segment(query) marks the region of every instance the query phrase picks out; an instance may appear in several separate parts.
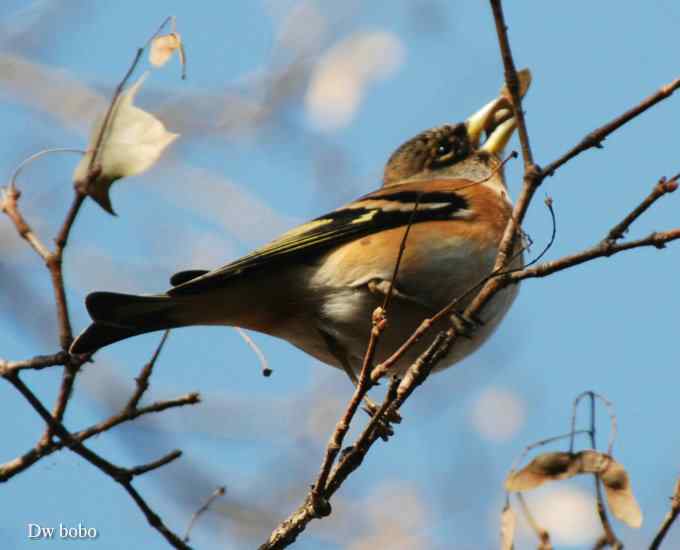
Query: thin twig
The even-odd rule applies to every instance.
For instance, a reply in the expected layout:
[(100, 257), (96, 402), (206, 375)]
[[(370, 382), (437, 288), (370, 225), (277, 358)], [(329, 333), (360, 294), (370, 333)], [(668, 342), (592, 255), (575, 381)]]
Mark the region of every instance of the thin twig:
[(605, 239), (611, 241), (615, 241), (622, 238), (628, 230), (632, 223), (636, 220), (655, 202), (666, 194), (674, 192), (678, 187), (677, 181), (680, 174), (668, 180), (661, 178), (655, 186), (650, 194), (617, 225), (612, 228)]
[(30, 359), (19, 361), (9, 361), (0, 359), (0, 377), (6, 376), (12, 372), (24, 370), (40, 370), (54, 366), (63, 366), (69, 357), (68, 353), (61, 351), (55, 354), (49, 355), (41, 355), (35, 356)]
[(673, 497), (671, 499), (671, 508), (664, 518), (657, 533), (654, 538), (648, 550), (658, 550), (660, 547), (669, 529), (680, 514), (680, 479), (676, 483)]
[(534, 532), (539, 541), (539, 545), (538, 550), (552, 550), (552, 545), (549, 532), (538, 523), (529, 508), (522, 494), (519, 492), (514, 494), (519, 502), (526, 520), (530, 527)]
[[(429, 318), (425, 318), (412, 334), (400, 345), (395, 352), (382, 362), (374, 367), (371, 373), (372, 382), (376, 382), (388, 373), (407, 351), (413, 347), (422, 337), (427, 332), (439, 321), (445, 318), (451, 314), (459, 304), (479, 290), (484, 287), (487, 282), (496, 277), (502, 276), (514, 270), (506, 271), (502, 269), (492, 271), (489, 275), (482, 277), (478, 282), (456, 297), (443, 308)], [(544, 250), (539, 256), (539, 259), (553, 244), (556, 230), (554, 214), (551, 207), (549, 207), (553, 222), (553, 234), (548, 244)], [(524, 246), (512, 256), (511, 262), (522, 255), (525, 250)]]
[(407, 224), (401, 240), (388, 290), (384, 298), (382, 308), (386, 314), (387, 314), (394, 291), (395, 286), (404, 253), (406, 248), (406, 244), (410, 231), (415, 219), (422, 195), (422, 193), (419, 193), (416, 198)]
[(132, 476), (139, 476), (164, 466), (181, 457), (183, 451), (177, 449), (172, 451), (166, 455), (156, 460), (146, 464), (130, 468), (128, 470)]
[(376, 346), (380, 335), (385, 326), (384, 310), (379, 307), (373, 313), (371, 330), (368, 344), (360, 374), (352, 396), (345, 411), (336, 426), (327, 444), (319, 474), (315, 483), (310, 491), (308, 499), (312, 509), (317, 517), (322, 517), (330, 514), (330, 506), (325, 497), (327, 480), (332, 467), (342, 446), (343, 440), (349, 429), (352, 420), (360, 404), (373, 384), (369, 375)]
[(0, 190), (0, 210), (8, 216), (13, 223), (19, 236), (26, 240), (29, 244), (44, 261), (47, 261), (50, 254), (49, 250), (34, 232), (21, 213), (18, 208), (18, 203), (21, 193), (14, 185)]
[[(399, 382), (396, 389), (396, 397), (390, 400), (389, 406), (384, 410), (383, 417), (388, 418), (400, 408), (415, 388), (427, 378), (438, 361), (442, 356), (446, 354), (453, 340), (452, 329), (450, 331), (440, 332), (429, 347), (422, 353)], [(329, 496), (335, 492), (352, 472), (360, 465), (371, 446), (379, 437), (378, 430), (372, 430), (361, 445), (355, 445), (346, 453), (342, 457), (329, 479), (327, 490)]]
[(32, 154), (20, 162), (16, 167), (10, 181), (9, 187), (16, 187), (16, 181), (19, 175), (24, 168), (36, 160), (44, 156), (56, 153), (75, 153), (83, 155), (87, 153), (84, 150), (75, 148), (65, 148), (60, 147), (56, 148), (50, 148), (44, 149)]
[(572, 428), (569, 453), (574, 453), (574, 434), (579, 433), (575, 429), (577, 409), (580, 401), (586, 397), (590, 398), (591, 404), (591, 428), (586, 432), (594, 438), (596, 426), (594, 420), (594, 412), (592, 409), (595, 399), (600, 400), (607, 410), (610, 421), (610, 432), (607, 453), (609, 456), (613, 455), (613, 447), (617, 437), (618, 429), (617, 417), (614, 408), (614, 404), (601, 394), (589, 390), (583, 392), (577, 396), (574, 400), (572, 408)]
[(190, 533), (194, 525), (199, 517), (206, 512), (215, 500), (225, 494), (226, 490), (226, 486), (220, 486), (214, 491), (200, 508), (193, 513), (191, 517), (183, 538), (183, 542), (189, 542), (190, 538)]
[(510, 47), (502, 5), (500, 0), (491, 0), (491, 6), (494, 17), (499, 46), (504, 67), (506, 85), (509, 93), (514, 116), (517, 126), (523, 157), (525, 172), (528, 172), (534, 164), (532, 152), (523, 112), (519, 81), (512, 53)]
[[(596, 505), (597, 511), (604, 533), (604, 538), (607, 544), (616, 550), (622, 549), (623, 545), (616, 535), (611, 525), (604, 502), (600, 477), (596, 472), (593, 475), (596, 497)], [(590, 429), (589, 434), (592, 449), (597, 450), (596, 433), (596, 394), (591, 391), (582, 393), (575, 401), (574, 407), (576, 407), (580, 399), (585, 396), (589, 397), (590, 409)]]
[(653, 94), (649, 96), (638, 104), (606, 124), (589, 133), (576, 145), (571, 149), (545, 167), (543, 172), (545, 176), (552, 176), (562, 166), (570, 160), (587, 150), (591, 148), (601, 148), (604, 140), (611, 134), (646, 111), (660, 102), (670, 97), (674, 92), (680, 88), (680, 77), (663, 86)]
[(166, 329), (163, 334), (151, 358), (144, 366), (140, 372), (139, 376), (135, 378), (136, 388), (124, 409), (133, 411), (136, 410), (139, 403), (145, 391), (148, 389), (150, 376), (170, 333), (170, 329)]
[(680, 239), (680, 228), (661, 232), (654, 232), (643, 238), (622, 243), (613, 243), (604, 241), (580, 252), (551, 261), (542, 263), (530, 268), (509, 274), (506, 284), (510, 284), (531, 278), (541, 278), (574, 266), (599, 258), (609, 257), (628, 250), (644, 247), (654, 247), (661, 250), (670, 242)]

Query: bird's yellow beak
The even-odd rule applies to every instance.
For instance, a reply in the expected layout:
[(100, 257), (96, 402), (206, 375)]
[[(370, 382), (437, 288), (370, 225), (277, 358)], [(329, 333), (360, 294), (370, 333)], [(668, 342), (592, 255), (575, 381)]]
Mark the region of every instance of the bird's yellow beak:
[(494, 116), (498, 111), (502, 110), (503, 106), (507, 107), (507, 103), (504, 97), (501, 96), (491, 101), (467, 119), (465, 123), (470, 143), (474, 148), (478, 147), (482, 134), (495, 117)]
[(516, 128), (516, 121), (513, 115), (511, 117), (495, 127), (479, 150), (487, 152), (492, 154), (499, 155), (503, 150), (512, 136), (513, 133)]
[[(470, 142), (474, 148), (493, 154), (500, 154), (510, 139), (516, 127), (516, 122), (513, 116), (508, 89), (504, 86), (501, 91), (499, 97), (491, 101), (474, 114), (465, 122)], [(520, 96), (524, 97), (531, 83), (531, 74), (528, 68), (517, 72), (520, 86)], [(481, 136), (486, 129), (487, 137), (482, 146), (479, 147)]]

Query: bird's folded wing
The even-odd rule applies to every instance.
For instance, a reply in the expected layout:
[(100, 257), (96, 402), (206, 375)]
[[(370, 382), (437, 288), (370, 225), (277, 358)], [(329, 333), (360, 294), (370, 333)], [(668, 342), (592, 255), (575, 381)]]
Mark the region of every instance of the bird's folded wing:
[(417, 223), (434, 220), (445, 220), (465, 218), (469, 215), (467, 199), (455, 189), (466, 188), (471, 182), (460, 180), (439, 180), (428, 182), (426, 191), (422, 190), (422, 182), (407, 183), (394, 187), (383, 188), (334, 211), (295, 228), (270, 243), (231, 263), (187, 281), (182, 272), (170, 280), (183, 283), (167, 291), (171, 295), (190, 294), (218, 288), (227, 280), (267, 265), (283, 260), (290, 261), (303, 260), (343, 243), (385, 230), (408, 225), (410, 221)]

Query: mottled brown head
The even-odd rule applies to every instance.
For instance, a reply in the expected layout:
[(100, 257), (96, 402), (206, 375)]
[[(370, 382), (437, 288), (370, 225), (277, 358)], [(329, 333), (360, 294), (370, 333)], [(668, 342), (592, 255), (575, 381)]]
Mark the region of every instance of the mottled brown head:
[[(391, 155), (385, 168), (383, 180), (384, 187), (394, 185), (415, 179), (424, 179), (432, 177), (462, 178), (475, 180), (486, 177), (497, 163), (498, 155), (507, 143), (515, 128), (515, 122), (506, 100), (502, 95), (487, 104), (463, 123), (441, 126), (424, 131), (402, 145)], [(487, 135), (483, 145), (479, 145), (481, 137), (485, 130)]]
[(446, 125), (424, 131), (400, 146), (391, 156), (385, 168), (384, 177), (384, 186), (392, 185), (420, 174), (440, 170), (445, 170), (447, 166), (451, 166), (461, 161), (469, 156), (473, 149), (473, 145), (470, 140), (467, 129), (464, 123), (453, 125)]

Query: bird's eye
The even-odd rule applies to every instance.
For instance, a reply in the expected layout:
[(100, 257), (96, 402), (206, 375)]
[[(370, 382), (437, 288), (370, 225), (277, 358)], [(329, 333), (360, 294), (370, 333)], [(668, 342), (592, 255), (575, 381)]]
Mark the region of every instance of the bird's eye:
[(450, 141), (445, 141), (447, 142), (440, 142), (440, 143), (437, 148), (437, 156), (441, 158), (445, 157), (451, 153), (452, 151), (452, 145)]

